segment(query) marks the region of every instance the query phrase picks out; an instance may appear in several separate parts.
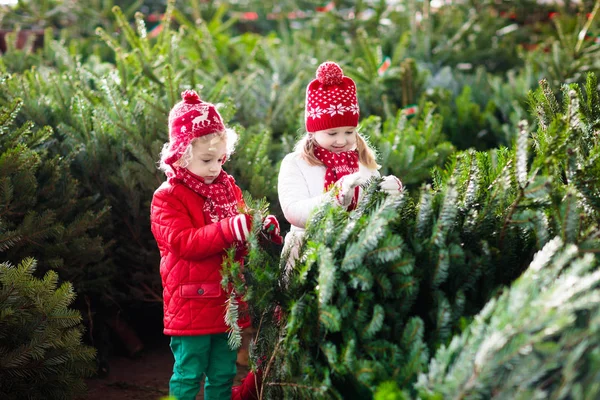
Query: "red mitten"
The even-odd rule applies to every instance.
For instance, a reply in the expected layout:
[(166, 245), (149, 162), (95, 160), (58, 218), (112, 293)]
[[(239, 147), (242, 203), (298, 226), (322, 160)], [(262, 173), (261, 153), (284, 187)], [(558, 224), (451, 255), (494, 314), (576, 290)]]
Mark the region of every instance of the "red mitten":
[(242, 242), (246, 241), (250, 231), (252, 225), (252, 221), (250, 216), (246, 214), (239, 214), (229, 219), (229, 224), (230, 228), (235, 240)]
[(282, 316), (283, 313), (280, 305), (277, 305), (274, 310), (274, 317), (276, 321), (276, 322), (278, 326), (281, 322)]
[(269, 214), (263, 221), (263, 229), (269, 236), (270, 240), (279, 245), (283, 244), (283, 239), (280, 235), (280, 228), (279, 223), (275, 216)]
[(258, 393), (258, 389), (262, 384), (262, 370), (258, 369), (255, 375), (251, 370), (248, 374), (241, 382), (239, 386), (234, 386), (232, 389), (232, 400), (256, 400), (259, 398)]

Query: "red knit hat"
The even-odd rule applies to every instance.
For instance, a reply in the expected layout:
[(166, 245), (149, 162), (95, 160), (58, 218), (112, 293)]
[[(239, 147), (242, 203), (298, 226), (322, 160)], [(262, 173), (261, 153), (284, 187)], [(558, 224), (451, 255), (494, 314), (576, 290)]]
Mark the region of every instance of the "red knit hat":
[(305, 121), (307, 132), (314, 132), (322, 130), (346, 126), (350, 126), (357, 127), (359, 118), (359, 107), (356, 95), (356, 87), (354, 82), (351, 78), (344, 76), (341, 68), (335, 62), (324, 62), (318, 68), (316, 74), (316, 79), (309, 83), (306, 92), (306, 98)]
[(174, 106), (170, 112), (168, 120), (170, 141), (166, 156), (163, 161), (170, 166), (181, 157), (186, 148), (193, 139), (209, 134), (224, 131), (225, 129), (222, 119), (215, 106), (210, 103), (203, 102), (195, 91), (191, 90), (187, 90), (181, 93), (182, 100)]

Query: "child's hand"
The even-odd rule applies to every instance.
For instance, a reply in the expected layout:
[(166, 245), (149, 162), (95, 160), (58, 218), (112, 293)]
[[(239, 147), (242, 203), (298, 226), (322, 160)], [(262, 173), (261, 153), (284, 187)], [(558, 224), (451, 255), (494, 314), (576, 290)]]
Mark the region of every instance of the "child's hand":
[(235, 240), (242, 242), (246, 241), (250, 231), (252, 225), (252, 221), (251, 217), (247, 214), (239, 214), (229, 219), (229, 224), (230, 228)]
[(270, 240), (279, 245), (283, 244), (283, 239), (280, 235), (280, 228), (279, 223), (275, 216), (269, 214), (263, 221), (263, 229), (269, 236)]
[(389, 175), (384, 177), (381, 183), (379, 184), (380, 190), (385, 192), (391, 195), (395, 194), (399, 194), (403, 189), (403, 185), (399, 179), (393, 175)]
[(335, 201), (338, 205), (344, 207), (348, 207), (351, 203), (355, 192), (355, 188), (366, 183), (371, 177), (372, 175), (361, 172), (357, 172), (342, 177), (334, 184)]

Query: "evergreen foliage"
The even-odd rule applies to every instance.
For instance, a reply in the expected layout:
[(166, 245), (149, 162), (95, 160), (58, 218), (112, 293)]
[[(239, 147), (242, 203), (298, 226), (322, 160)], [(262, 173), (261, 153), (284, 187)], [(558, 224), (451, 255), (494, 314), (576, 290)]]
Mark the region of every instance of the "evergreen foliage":
[[(310, 242), (305, 245), (306, 262), (288, 279), (278, 280), (285, 268), (285, 264), (280, 265), (274, 251), (266, 251), (259, 243), (264, 243), (256, 232), (251, 238), (245, 276), (246, 289), (242, 284), (237, 287), (252, 306), (259, 331), (254, 356), (267, 355), (267, 362), (262, 363), (271, 383), (266, 388), (267, 398), (280, 398), (290, 390), (303, 398), (321, 398), (335, 386), (340, 397), (343, 378), (346, 382), (346, 394), (361, 392), (379, 375), (392, 376), (400, 375), (406, 379), (420, 371), (427, 359), (427, 351), (422, 341), (423, 324), (417, 317), (405, 327), (399, 324), (390, 324), (391, 320), (401, 320), (409, 306), (395, 307), (401, 300), (411, 302), (414, 298), (416, 282), (408, 276), (411, 268), (401, 265), (406, 261), (401, 257), (402, 241), (398, 236), (386, 232), (385, 226), (396, 217), (395, 210), (406, 198), (391, 198), (384, 200), (371, 188), (368, 202), (371, 206), (379, 201), (379, 205), (371, 215), (363, 209), (359, 218), (348, 219), (348, 215), (330, 206), (319, 211), (324, 225), (313, 224), (309, 232)], [(386, 374), (380, 366), (402, 364), (402, 360), (414, 360), (414, 367)], [(300, 374), (309, 378), (302, 382), (288, 379)], [(393, 286), (406, 285), (404, 292), (393, 292)], [(394, 343), (392, 338), (399, 335), (404, 337), (402, 343)], [(278, 321), (277, 305), (282, 305), (281, 321)], [(357, 377), (358, 382), (345, 378), (347, 374)], [(352, 243), (350, 250), (345, 246), (346, 242)], [(229, 276), (236, 277), (234, 268)]]
[(81, 316), (79, 312), (69, 307), (75, 297), (72, 285), (68, 283), (58, 284), (59, 278), (56, 272), (49, 270), (41, 280), (33, 276), (37, 263), (31, 258), (26, 258), (16, 267), (8, 263), (0, 263), (0, 397), (14, 400), (29, 399), (69, 399), (84, 392), (85, 388), (83, 378), (91, 376), (95, 370), (94, 361), (95, 350), (82, 344)]
[[(110, 11), (114, 4), (115, 0), (85, 0), (74, 2), (67, 2), (60, 0), (21, 0), (13, 7), (4, 6), (0, 11), (0, 27), (10, 29), (16, 26), (25, 29), (68, 29), (70, 34), (78, 38), (93, 35), (93, 29), (100, 24), (110, 25)], [(131, 16), (145, 2), (142, 0), (117, 0), (121, 7), (127, 9), (127, 15)]]
[[(290, 275), (285, 275), (285, 253), (279, 266), (257, 242), (251, 241), (245, 273), (247, 287), (237, 286), (253, 305), (260, 328), (254, 351), (255, 363), (264, 356), (265, 398), (343, 398), (354, 396), (369, 398), (381, 382), (394, 380), (400, 389), (409, 389), (418, 375), (425, 372), (429, 353), (450, 341), (453, 335), (463, 329), (469, 316), (475, 315), (498, 290), (518, 277), (528, 266), (535, 252), (541, 249), (555, 236), (586, 251), (596, 248), (599, 215), (594, 207), (582, 207), (592, 200), (585, 197), (598, 191), (596, 172), (598, 142), (588, 134), (596, 131), (600, 109), (596, 106), (584, 108), (579, 104), (596, 104), (598, 96), (594, 75), (589, 75), (587, 87), (565, 86), (564, 105), (558, 102), (545, 82), (531, 95), (532, 109), (538, 111), (538, 131), (530, 135), (528, 125), (523, 121), (514, 148), (477, 152), (473, 150), (457, 153), (444, 168), (434, 171), (432, 184), (423, 186), (416, 202), (406, 196), (382, 198), (374, 181), (367, 187), (365, 200), (350, 214), (331, 205), (325, 205), (315, 213), (308, 225), (299, 260)], [(280, 304), (283, 317), (278, 323), (274, 307)], [(277, 272), (287, 277), (277, 280)]]
[[(233, 288), (233, 294), (241, 296), (249, 305), (249, 311), (254, 324), (261, 333), (262, 339), (261, 343), (267, 345), (276, 339), (278, 329), (275, 319), (275, 307), (283, 301), (280, 283), (281, 272), (279, 266), (281, 246), (275, 244), (261, 231), (262, 221), (269, 213), (269, 207), (265, 199), (254, 200), (249, 193), (245, 191), (244, 199), (253, 220), (252, 227), (248, 240), (246, 262), (243, 267), (235, 259), (235, 248), (228, 249), (228, 255), (223, 264), (222, 277), (222, 286), (227, 289)], [(241, 343), (241, 332), (234, 318), (226, 318), (227, 323), (230, 328), (230, 343), (233, 348), (237, 348)], [(229, 301), (227, 311), (227, 315), (234, 315), (238, 313), (236, 301)], [(265, 283), (272, 284), (277, 286), (263, 287)], [(265, 354), (266, 350), (259, 353)]]
[[(259, 35), (249, 32), (232, 36), (238, 26), (237, 5), (215, 4), (178, 4), (178, 10), (170, 0), (161, 22), (163, 29), (155, 38), (150, 37), (144, 15), (114, 8), (114, 22), (97, 24), (99, 37), (108, 45), (53, 41), (51, 31), (46, 32), (44, 47), (37, 55), (12, 49), (10, 59), (1, 60), (8, 72), (24, 72), (33, 65), (43, 64), (45, 68), (58, 69), (58, 73), (31, 71), (42, 89), (31, 105), (25, 97), (26, 109), (39, 107), (41, 97), (47, 105), (62, 104), (74, 91), (69, 89), (60, 96), (54, 92), (54, 79), (78, 82), (79, 69), (94, 70), (98, 78), (117, 77), (122, 90), (129, 86), (148, 90), (149, 99), (165, 99), (164, 90), (168, 91), (168, 103), (149, 101), (148, 107), (167, 107), (177, 99), (178, 89), (203, 86), (203, 97), (218, 102), (231, 98), (236, 106), (235, 120), (246, 127), (266, 123), (276, 143), (281, 136), (289, 143), (302, 125), (302, 102), (305, 84), (311, 77), (307, 72), (314, 69), (315, 60), (335, 59), (343, 64), (348, 75), (355, 79), (359, 89), (362, 115), (395, 116), (398, 109), (425, 99), (432, 100), (443, 110), (446, 134), (460, 149), (472, 145), (480, 149), (490, 148), (495, 143), (509, 144), (512, 129), (522, 116), (510, 117), (513, 102), (534, 85), (544, 70), (533, 66), (533, 61), (553, 62), (544, 51), (529, 58), (529, 53), (485, 57), (489, 60), (512, 59), (518, 77), (522, 63), (536, 77), (527, 81), (529, 86), (512, 91), (514, 98), (499, 97), (513, 86), (512, 82), (491, 85), (488, 81), (499, 76), (490, 74), (468, 93), (462, 88), (468, 81), (479, 64), (465, 55), (466, 47), (475, 54), (517, 49), (516, 40), (531, 36), (527, 26), (519, 27), (519, 33), (499, 35), (496, 28), (511, 22), (497, 16), (496, 6), (483, 1), (477, 14), (469, 14), (470, 5), (455, 5), (437, 10), (421, 26), (415, 21), (414, 12), (380, 4), (336, 2), (336, 9), (327, 13), (312, 12), (310, 17), (291, 22), (276, 22), (279, 37)], [(452, 91), (443, 95), (430, 95), (445, 85), (443, 76), (447, 72)], [(566, 80), (581, 81), (581, 69), (575, 72), (559, 71)], [(61, 112), (55, 109), (55, 122), (42, 122), (27, 115), (38, 124), (55, 126), (62, 118)], [(387, 55), (393, 64), (385, 73), (379, 73), (377, 69)], [(278, 6), (282, 11), (291, 7), (313, 7), (308, 4), (291, 4)], [(76, 85), (100, 87), (87, 77)], [(592, 41), (584, 41), (582, 55), (594, 48)], [(256, 9), (265, 9), (265, 4), (250, 4)], [(109, 2), (105, 2), (102, 14), (107, 14)], [(447, 57), (464, 57), (449, 63)], [(413, 11), (425, 12), (419, 4)], [(113, 61), (118, 73), (110, 71)], [(492, 66), (486, 66), (488, 72), (496, 72)], [(571, 64), (566, 62), (558, 64), (561, 68)], [(569, 26), (575, 36), (580, 32)], [(362, 18), (349, 18), (354, 13)], [(431, 42), (426, 47), (420, 40)], [(135, 93), (128, 88), (128, 97)], [(498, 45), (488, 45), (498, 39)]]
[[(492, 132), (500, 132), (500, 121), (496, 115), (496, 107), (493, 101), (489, 100), (485, 107), (481, 107), (473, 98), (471, 86), (463, 86), (461, 93), (455, 99), (455, 103), (440, 102), (440, 113), (445, 119), (444, 130), (452, 133), (454, 135), (449, 139), (460, 149), (466, 149), (474, 147), (479, 150), (483, 150), (494, 147), (499, 143), (499, 138), (494, 136)], [(503, 145), (509, 144), (500, 141)]]
[[(57, 50), (55, 59), (66, 74), (48, 76), (49, 71), (31, 71), (25, 74), (6, 77), (3, 95), (7, 101), (12, 101), (19, 86), (25, 89), (23, 117), (42, 125), (48, 124), (55, 127), (53, 139), (47, 143), (50, 152), (69, 160), (71, 170), (80, 183), (84, 195), (96, 201), (89, 204), (90, 209), (103, 209), (105, 204), (110, 206), (109, 220), (102, 227), (102, 236), (116, 244), (107, 255), (114, 264), (121, 266), (116, 271), (118, 284), (110, 286), (114, 292), (111, 299), (114, 307), (135, 299), (159, 303), (161, 299), (160, 280), (154, 269), (158, 262), (158, 253), (149, 228), (149, 204), (153, 192), (164, 179), (156, 164), (159, 152), (167, 138), (166, 116), (170, 107), (167, 102), (173, 105), (180, 93), (175, 89), (167, 93), (154, 87), (142, 90), (135, 90), (141, 79), (154, 76), (149, 68), (134, 59), (136, 55), (143, 60), (143, 54), (134, 52), (128, 53), (115, 44), (118, 61), (128, 60), (128, 69), (118, 65), (117, 72), (97, 59), (90, 59), (85, 65), (81, 65), (77, 56), (72, 56), (66, 48), (53, 41), (46, 46)], [(129, 27), (122, 13), (116, 11), (118, 23)], [(161, 73), (168, 77), (172, 71), (166, 67)], [(95, 289), (105, 290), (104, 285), (97, 286), (89, 282)], [(138, 45), (143, 46), (136, 37), (131, 37)]]
[(550, 241), (536, 255), (525, 273), (507, 290), (496, 299), (491, 300), (462, 334), (457, 336), (446, 346), (442, 346), (430, 363), (427, 373), (420, 376), (416, 388), (420, 399), (494, 398), (503, 399), (528, 398), (580, 398), (591, 399), (600, 397), (598, 362), (599, 347), (598, 322), (600, 315), (600, 272), (596, 255), (600, 248), (599, 242), (585, 249), (572, 244), (564, 244), (559, 236)]
[[(232, 52), (232, 39), (219, 33), (224, 27), (219, 14), (205, 24), (197, 25), (176, 12), (171, 1), (164, 20), (169, 21), (174, 14), (180, 24), (194, 31), (193, 35), (165, 28), (156, 41), (149, 41), (143, 19), (139, 16), (135, 31), (129, 26), (126, 18), (118, 8), (114, 9), (116, 22), (124, 32), (120, 43), (100, 28), (98, 34), (114, 52), (117, 69), (93, 56), (82, 64), (81, 57), (55, 40), (47, 40), (43, 52), (55, 67), (30, 70), (23, 74), (6, 74), (0, 89), (0, 104), (8, 105), (17, 100), (17, 92), (23, 95), (23, 107), (17, 122), (32, 121), (39, 125), (55, 126), (54, 133), (46, 138), (47, 152), (70, 161), (70, 169), (79, 182), (83, 197), (94, 201), (88, 202), (88, 209), (105, 213), (104, 204), (110, 205), (110, 220), (102, 226), (102, 236), (115, 244), (107, 255), (114, 264), (120, 266), (113, 274), (116, 284), (112, 285), (111, 302), (119, 306), (153, 303), (159, 313), (162, 292), (159, 276), (156, 272), (159, 258), (156, 245), (149, 229), (149, 206), (152, 193), (164, 179), (156, 164), (162, 145), (168, 140), (167, 117), (169, 110), (179, 99), (180, 92), (188, 86), (181, 82), (190, 82), (196, 88), (201, 81), (206, 90), (200, 90), (204, 100), (216, 103), (225, 121), (231, 121), (235, 108), (230, 98), (238, 78), (232, 81), (228, 72), (254, 42), (241, 42), (235, 46), (240, 52)], [(263, 116), (252, 115), (253, 128), (247, 133), (241, 126), (234, 127), (240, 136), (238, 150), (225, 168), (237, 178), (239, 186), (266, 196), (276, 205), (276, 168), (271, 160), (273, 149), (269, 146), (270, 128), (256, 123)], [(212, 64), (204, 71), (197, 70), (198, 54)], [(87, 289), (105, 291), (105, 285), (89, 280)], [(244, 92), (232, 99), (245, 104)], [(288, 103), (275, 100), (272, 104), (279, 107)], [(250, 78), (239, 77), (241, 87)], [(5, 64), (3, 68), (7, 73), (12, 66)], [(112, 274), (103, 274), (104, 279), (110, 279)]]
[(93, 212), (93, 206), (98, 200), (83, 195), (81, 186), (70, 173), (68, 162), (59, 156), (51, 156), (47, 149), (47, 144), (52, 135), (52, 130), (48, 127), (37, 130), (31, 122), (16, 127), (14, 122), (23, 103), (17, 99), (6, 108), (0, 109), (0, 216), (0, 251), (4, 260), (16, 263), (26, 257), (35, 257), (40, 263), (39, 269), (42, 273), (50, 269), (56, 270), (61, 279), (72, 281), (80, 296), (90, 296), (95, 299), (107, 301), (111, 294), (110, 282), (114, 277), (113, 264), (104, 257), (107, 245), (98, 233), (109, 209), (105, 207)]
[(442, 167), (455, 150), (451, 143), (445, 141), (442, 133), (443, 119), (440, 115), (434, 112), (435, 106), (431, 103), (425, 103), (416, 118), (410, 121), (400, 109), (396, 116), (386, 119), (382, 127), (381, 118), (372, 116), (361, 123), (361, 131), (365, 132), (370, 142), (379, 154), (378, 162), (383, 167), (379, 170), (382, 175), (393, 174), (401, 178), (404, 185), (417, 185), (431, 178), (431, 171), (434, 166)]
[(584, 12), (580, 12), (575, 16), (564, 14), (557, 15), (551, 21), (555, 29), (551, 34), (546, 36), (539, 46), (525, 58), (553, 86), (557, 87), (565, 83), (580, 83), (584, 81), (587, 73), (591, 71), (598, 74), (600, 70), (600, 44), (595, 41), (600, 18), (600, 1), (595, 0), (593, 7)]
[[(230, 263), (224, 282), (249, 301), (259, 333), (251, 355), (265, 367), (265, 393), (274, 398), (370, 397), (381, 382), (390, 381), (407, 394), (417, 376), (427, 370), (429, 355), (463, 329), (484, 304), (524, 271), (535, 253), (556, 236), (583, 251), (594, 248), (600, 203), (598, 137), (600, 120), (597, 79), (589, 74), (585, 86), (559, 84), (582, 82), (586, 70), (598, 71), (597, 45), (585, 38), (595, 29), (597, 9), (591, 19), (563, 15), (543, 37), (526, 20), (548, 14), (533, 9), (533, 2), (486, 1), (431, 10), (428, 2), (409, 1), (404, 9), (381, 2), (334, 1), (334, 10), (320, 13), (313, 2), (266, 2), (244, 2), (258, 11), (259, 22), (238, 21), (241, 4), (182, 2), (176, 7), (168, 0), (159, 35), (151, 37), (143, 15), (102, 2), (105, 21), (95, 31), (99, 37), (75, 41), (77, 28), (64, 27), (59, 39), (47, 29), (43, 48), (36, 52), (12, 48), (0, 61), (0, 105), (12, 111), (2, 114), (2, 159), (22, 165), (1, 175), (0, 194), (6, 206), (0, 226), (1, 250), (13, 263), (34, 254), (42, 269), (53, 267), (93, 304), (106, 297), (120, 306), (150, 302), (159, 314), (161, 297), (157, 249), (149, 229), (149, 205), (152, 193), (164, 178), (155, 166), (162, 144), (168, 140), (166, 116), (184, 88), (198, 89), (203, 99), (217, 104), (226, 122), (235, 125), (241, 139), (236, 152), (224, 167), (256, 198), (266, 198), (276, 211), (276, 161), (290, 151), (302, 126), (304, 90), (318, 62), (334, 58), (357, 83), (364, 131), (381, 154), (382, 173), (396, 173), (410, 188), (401, 198), (385, 199), (369, 185), (365, 202), (352, 214), (326, 206), (312, 220), (295, 272), (281, 280), (286, 265), (279, 263), (279, 251), (255, 231), (244, 270)], [(268, 14), (297, 11), (298, 7), (311, 11), (305, 18), (267, 20)], [(249, 200), (258, 229), (267, 203)], [(401, 108), (418, 102), (420, 113), (410, 121), (402, 116)], [(528, 113), (526, 94), (548, 70), (551, 75), (528, 97), (533, 113)], [(525, 51), (526, 39), (541, 42), (536, 52)], [(466, 150), (452, 155), (454, 148), (485, 150), (500, 143), (506, 146), (487, 151)], [(387, 55), (393, 64), (386, 72), (378, 68)], [(234, 322), (237, 306), (231, 301), (229, 319)], [(232, 324), (232, 344), (238, 344), (238, 332)], [(497, 14), (515, 11), (516, 20)]]

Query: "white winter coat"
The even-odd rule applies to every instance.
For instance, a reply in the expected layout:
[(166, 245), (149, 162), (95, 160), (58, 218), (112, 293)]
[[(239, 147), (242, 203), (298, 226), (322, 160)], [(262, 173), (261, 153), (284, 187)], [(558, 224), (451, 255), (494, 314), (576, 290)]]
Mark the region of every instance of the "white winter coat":
[[(326, 169), (325, 165), (315, 166), (310, 165), (301, 157), (300, 153), (295, 152), (287, 155), (281, 163), (278, 180), (278, 196), (284, 216), (291, 225), (291, 229), (285, 238), (283, 254), (289, 249), (291, 262), (298, 257), (298, 247), (303, 236), (306, 224), (311, 214), (319, 204), (325, 201), (334, 201), (330, 192), (324, 193), (324, 186)], [(359, 172), (379, 177), (379, 172), (374, 169), (370, 169), (359, 163)]]

